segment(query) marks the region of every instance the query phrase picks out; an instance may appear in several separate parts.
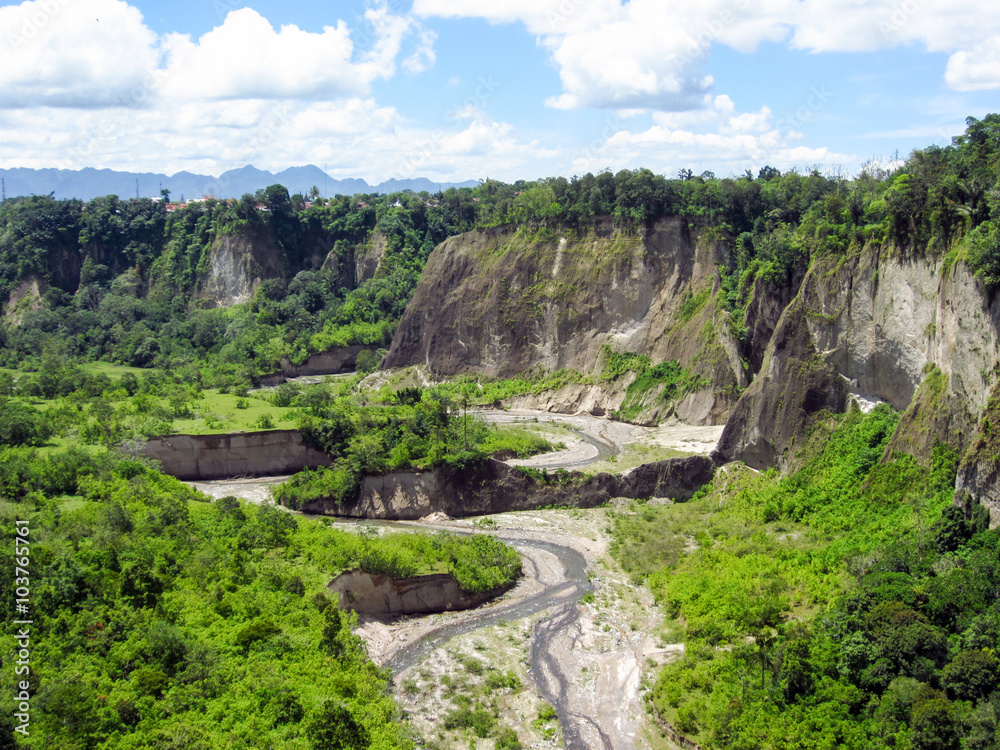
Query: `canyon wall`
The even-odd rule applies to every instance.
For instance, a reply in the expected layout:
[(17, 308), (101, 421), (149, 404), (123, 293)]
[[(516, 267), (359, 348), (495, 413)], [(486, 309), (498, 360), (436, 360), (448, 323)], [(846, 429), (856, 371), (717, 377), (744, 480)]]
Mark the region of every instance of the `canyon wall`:
[(692, 456), (643, 465), (621, 475), (601, 473), (591, 476), (567, 472), (544, 475), (526, 472), (491, 459), (478, 466), (461, 469), (443, 469), (421, 472), (401, 472), (364, 478), (357, 500), (349, 503), (320, 500), (307, 503), (302, 511), (348, 517), (405, 520), (415, 520), (437, 512), (457, 517), (557, 506), (587, 508), (602, 505), (614, 497), (646, 498), (661, 497), (685, 501), (713, 477), (715, 464), (706, 456)]
[(721, 420), (746, 380), (728, 313), (718, 309), (718, 264), (729, 262), (726, 247), (720, 237), (678, 218), (662, 219), (641, 234), (616, 233), (609, 219), (573, 228), (499, 227), (478, 230), (447, 239), (431, 253), (416, 290), (396, 333), (383, 367), (423, 365), (439, 376), (473, 372), (490, 377), (508, 377), (532, 369), (593, 371), (600, 367), (602, 347), (648, 354), (654, 363), (670, 359), (712, 380), (713, 414)]
[(172, 435), (150, 439), (144, 447), (143, 454), (159, 462), (163, 472), (184, 480), (205, 480), (247, 476), (261, 476), (285, 474), (332, 464), (328, 455), (305, 443), (301, 433), (296, 430), (274, 430), (261, 432), (208, 435)]
[(477, 606), (511, 588), (513, 584), (477, 594), (471, 594), (462, 590), (454, 576), (450, 573), (394, 578), (387, 575), (372, 574), (359, 570), (349, 570), (338, 575), (327, 587), (329, 592), (336, 597), (341, 609), (352, 609), (360, 613), (380, 617), (391, 617), (401, 615), (416, 615), (467, 609)]

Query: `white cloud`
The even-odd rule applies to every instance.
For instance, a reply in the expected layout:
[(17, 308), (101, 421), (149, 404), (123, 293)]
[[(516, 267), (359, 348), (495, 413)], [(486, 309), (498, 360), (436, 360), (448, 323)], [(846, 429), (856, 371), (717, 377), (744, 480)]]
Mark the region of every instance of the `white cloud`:
[(951, 56), (946, 69), (945, 80), (951, 88), (960, 91), (967, 91), (1000, 88), (1000, 33), (967, 51), (960, 51)]
[(636, 132), (621, 128), (574, 160), (574, 168), (579, 172), (644, 165), (671, 175), (678, 169), (709, 165), (721, 175), (740, 174), (746, 169), (757, 170), (767, 164), (784, 170), (792, 168), (807, 169), (817, 164), (833, 166), (857, 161), (854, 155), (835, 153), (824, 147), (816, 148), (797, 144), (803, 137), (784, 120), (776, 121), (767, 106), (755, 112), (740, 113), (729, 96), (721, 95), (709, 101), (702, 110), (678, 113), (654, 113), (654, 125), (645, 130)]
[(15, 6), (0, 7), (0, 48), (3, 62), (0, 66), (0, 107), (17, 107), (43, 105), (73, 107), (108, 106), (146, 96), (157, 67), (156, 36), (144, 25), (139, 11), (120, 0), (91, 0), (86, 3), (74, 3), (67, 0), (36, 0)]
[(437, 36), (433, 31), (422, 29), (419, 34), (419, 43), (415, 51), (403, 61), (402, 65), (409, 74), (414, 75), (425, 71), (433, 67), (436, 60), (436, 55), (434, 46)]
[(0, 107), (48, 106), (85, 107), (146, 106), (155, 98), (167, 97), (177, 101), (304, 98), (320, 99), (367, 94), (373, 81), (393, 76), (407, 39), (415, 40), (402, 66), (414, 75), (433, 66), (435, 35), (410, 16), (395, 15), (383, 2), (367, 7), (364, 26), (352, 30), (341, 20), (315, 34), (288, 24), (277, 29), (251, 7), (230, 11), (220, 25), (197, 39), (179, 33), (158, 38), (145, 24), (138, 9), (121, 0), (33, 0), (17, 6), (0, 7), (0, 50), (4, 51), (0, 71)]
[(563, 92), (546, 100), (550, 106), (565, 109), (597, 107), (619, 110), (638, 107), (666, 112), (698, 109), (713, 83), (704, 71), (713, 45), (727, 45), (740, 52), (752, 52), (763, 42), (785, 42), (790, 48), (816, 52), (862, 52), (916, 44), (930, 51), (952, 54), (944, 81), (959, 91), (1000, 87), (1000, 4), (985, 4), (977, 0), (711, 0), (687, 4), (676, 0), (494, 0), (487, 4), (477, 0), (414, 0), (414, 13), (423, 16), (483, 18), (493, 23), (520, 22), (547, 48), (560, 76)]
[(371, 18), (378, 32), (377, 40), (363, 62), (353, 63), (354, 47), (347, 25), (342, 21), (324, 28), (322, 33), (309, 33), (291, 24), (275, 30), (267, 20), (250, 8), (230, 12), (222, 24), (195, 41), (184, 35), (172, 35), (163, 40), (168, 59), (163, 90), (166, 95), (181, 99), (314, 98), (364, 94), (373, 78), (390, 74), (401, 34), (399, 24), (383, 14)]

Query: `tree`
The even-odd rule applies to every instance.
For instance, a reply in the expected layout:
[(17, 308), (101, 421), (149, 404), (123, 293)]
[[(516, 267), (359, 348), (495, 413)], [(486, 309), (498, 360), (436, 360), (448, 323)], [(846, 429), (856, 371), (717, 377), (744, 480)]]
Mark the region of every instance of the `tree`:
[(1000, 662), (994, 654), (985, 650), (962, 651), (944, 669), (942, 682), (949, 695), (959, 700), (975, 701), (987, 697), (1000, 683)]
[(915, 703), (913, 708), (911, 722), (913, 747), (917, 750), (959, 750), (959, 738), (955, 720), (949, 702), (942, 696)]
[(342, 703), (326, 699), (308, 725), (306, 732), (314, 750), (363, 750), (370, 746), (370, 736), (367, 730), (357, 722), (350, 710)]

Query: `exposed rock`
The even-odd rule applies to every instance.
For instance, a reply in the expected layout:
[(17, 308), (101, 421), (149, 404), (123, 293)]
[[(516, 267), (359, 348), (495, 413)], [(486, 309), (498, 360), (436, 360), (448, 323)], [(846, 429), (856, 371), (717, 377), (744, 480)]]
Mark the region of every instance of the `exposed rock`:
[(376, 276), (380, 267), (388, 245), (388, 240), (382, 232), (376, 229), (371, 235), (367, 243), (354, 252), (354, 282), (357, 287)]
[(817, 260), (804, 281), (801, 292), (808, 312), (808, 320), (818, 351), (846, 377), (857, 382), (859, 387), (890, 402), (897, 409), (907, 408), (924, 377), (924, 367), (932, 362), (949, 378), (949, 390), (968, 403), (971, 413), (978, 413), (985, 405), (989, 376), (1000, 352), (1000, 301), (989, 307), (967, 267), (959, 261), (946, 272), (942, 260), (900, 257), (886, 248), (870, 248), (843, 263), (833, 258)]
[(266, 278), (281, 278), (288, 275), (284, 257), (274, 238), (266, 234), (249, 236), (242, 233), (218, 237), (209, 250), (209, 271), (207, 279), (202, 282), (201, 293), (223, 308), (249, 300), (262, 280)]
[(913, 455), (923, 466), (929, 466), (936, 445), (944, 445), (961, 455), (971, 441), (976, 422), (969, 413), (965, 402), (949, 388), (948, 378), (937, 366), (932, 366), (914, 398), (902, 416), (886, 451), (887, 457), (899, 452)]
[(351, 345), (313, 354), (306, 359), (301, 365), (294, 365), (286, 358), (281, 361), (281, 372), (265, 375), (260, 378), (260, 384), (266, 386), (279, 384), (284, 382), (289, 378), (308, 376), (329, 375), (350, 372), (355, 369), (357, 357), (363, 351), (375, 351), (379, 347), (366, 345)]
[(989, 374), (995, 369), (1000, 351), (1000, 301), (986, 302), (966, 266), (960, 261), (947, 268), (941, 259), (903, 257), (890, 248), (870, 247), (850, 258), (816, 258), (770, 339), (758, 376), (737, 404), (720, 444), (720, 455), (728, 459), (740, 459), (758, 468), (785, 464), (788, 448), (808, 427), (808, 415), (821, 408), (842, 411), (845, 381), (852, 392), (867, 394), (870, 400), (885, 400), (897, 409), (909, 408), (924, 378), (925, 368), (936, 365), (942, 373), (943, 389), (919, 398), (901, 422), (893, 448), (913, 454), (927, 463), (936, 444), (943, 443), (961, 451), (970, 423), (985, 405)]
[[(593, 371), (599, 367), (602, 346), (648, 354), (654, 363), (669, 359), (711, 379), (720, 402), (728, 407), (746, 381), (736, 344), (729, 332), (728, 315), (718, 314), (716, 266), (729, 260), (724, 242), (699, 238), (698, 230), (679, 218), (662, 219), (641, 235), (617, 233), (609, 220), (574, 228), (500, 227), (481, 229), (448, 239), (431, 253), (413, 298), (402, 319), (383, 367), (401, 367), (422, 364), (441, 376), (473, 371), (491, 377), (507, 377), (532, 369)], [(610, 399), (595, 405), (605, 411), (614, 408)], [(581, 402), (587, 397), (577, 392), (572, 399)]]
[(970, 495), (990, 510), (992, 525), (1000, 524), (1000, 381), (997, 381), (992, 390), (977, 431), (960, 465), (956, 485), (956, 503), (961, 503), (966, 495)]
[(801, 273), (791, 284), (768, 280), (760, 276), (755, 279), (749, 302), (746, 311), (745, 324), (748, 330), (746, 353), (751, 373), (759, 372), (762, 365), (766, 348), (783, 311), (791, 303), (801, 282)]
[(274, 430), (261, 432), (206, 435), (172, 435), (150, 439), (143, 448), (144, 455), (160, 462), (162, 472), (184, 480), (205, 480), (244, 476), (263, 476), (293, 473), (305, 469), (331, 465), (331, 459), (324, 453), (306, 444), (301, 433), (296, 430)]
[(340, 574), (327, 586), (330, 593), (338, 595), (339, 607), (378, 617), (424, 614), (467, 609), (477, 606), (511, 588), (513, 584), (477, 594), (473, 594), (463, 591), (452, 573), (397, 578), (351, 569)]
[(489, 459), (480, 466), (457, 470), (446, 469), (423, 472), (403, 472), (365, 478), (356, 502), (343, 504), (322, 500), (307, 503), (302, 511), (349, 517), (406, 520), (416, 520), (434, 513), (445, 513), (453, 518), (551, 506), (596, 507), (615, 497), (668, 497), (682, 501), (688, 499), (714, 475), (714, 462), (706, 456), (692, 456), (643, 465), (621, 476), (602, 473), (592, 476), (561, 471), (543, 478)]
[(35, 275), (24, 278), (21, 282), (11, 293), (4, 309), (4, 322), (9, 326), (19, 326), (23, 320), (26, 313), (36, 311), (46, 307), (43, 297), (50, 287), (45, 279)]
[(595, 385), (579, 384), (570, 384), (554, 390), (541, 393), (518, 396), (505, 400), (504, 406), (512, 410), (529, 409), (564, 414), (586, 413), (596, 416), (603, 416), (612, 410), (619, 408), (626, 394), (620, 384), (600, 383)]
[(716, 454), (725, 460), (741, 460), (755, 468), (762, 469), (785, 464), (790, 450), (806, 432), (817, 414), (822, 411), (842, 412), (846, 404), (846, 387), (844, 381), (833, 367), (817, 352), (806, 319), (806, 312), (801, 298), (797, 298), (783, 313), (765, 353), (761, 371), (737, 403), (720, 439)]
[(676, 417), (685, 424), (700, 426), (719, 424), (723, 406), (712, 389), (704, 389), (688, 394), (678, 403), (675, 410)]

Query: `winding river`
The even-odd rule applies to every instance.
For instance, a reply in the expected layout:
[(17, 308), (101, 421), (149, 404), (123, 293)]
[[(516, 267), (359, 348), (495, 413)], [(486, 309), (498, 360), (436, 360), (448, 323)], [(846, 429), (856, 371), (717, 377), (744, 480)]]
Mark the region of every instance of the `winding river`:
[[(654, 650), (649, 632), (656, 619), (650, 602), (647, 607), (649, 619), (644, 629), (619, 627), (608, 635), (595, 626), (602, 619), (581, 604), (581, 599), (595, 588), (587, 578), (605, 550), (599, 532), (588, 536), (548, 528), (540, 513), (507, 514), (500, 528), (489, 531), (521, 551), (525, 578), (501, 599), (472, 610), (411, 619), (387, 626), (373, 621), (363, 622), (359, 630), (375, 663), (391, 668), (398, 684), (436, 649), (456, 637), (506, 622), (524, 620), (546, 612), (535, 621), (527, 648), (528, 674), (541, 696), (555, 708), (567, 750), (633, 750), (643, 719), (638, 687), (642, 669)], [(493, 423), (541, 419), (563, 422), (580, 440), (561, 451), (534, 459), (533, 465), (549, 468), (578, 468), (619, 453), (631, 434), (618, 423), (584, 415), (514, 414), (495, 412), (482, 415)], [(271, 487), (286, 477), (248, 478), (193, 483), (196, 488), (215, 497), (235, 495), (257, 502), (268, 502)], [(360, 523), (398, 529), (440, 529), (458, 533), (475, 533), (469, 521), (409, 522), (344, 520), (336, 524), (355, 527)], [(585, 690), (580, 687), (588, 666), (600, 679)]]

